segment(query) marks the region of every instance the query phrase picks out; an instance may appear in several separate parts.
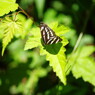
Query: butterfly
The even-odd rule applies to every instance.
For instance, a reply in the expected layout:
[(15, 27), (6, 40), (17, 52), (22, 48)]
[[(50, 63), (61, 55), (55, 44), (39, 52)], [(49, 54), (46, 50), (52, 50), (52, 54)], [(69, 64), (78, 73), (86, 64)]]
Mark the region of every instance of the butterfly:
[(53, 30), (49, 27), (47, 27), (49, 26), (43, 23), (40, 23), (40, 27), (41, 35), (43, 41), (45, 45), (48, 45), (55, 44), (62, 41), (62, 39), (58, 36), (57, 36)]

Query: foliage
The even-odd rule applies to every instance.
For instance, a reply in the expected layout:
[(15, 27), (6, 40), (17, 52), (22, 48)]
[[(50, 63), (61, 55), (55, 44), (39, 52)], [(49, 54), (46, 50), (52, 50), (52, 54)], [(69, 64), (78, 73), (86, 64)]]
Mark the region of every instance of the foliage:
[(12, 17), (6, 17), (3, 21), (2, 19), (1, 26), (0, 25), (1, 29), (3, 28), (2, 32), (3, 30), (3, 39), (2, 44), (3, 42), (2, 56), (6, 47), (12, 39), (14, 35), (17, 37), (21, 36), (23, 38), (26, 36), (30, 28), (32, 23), (34, 22), (29, 19), (28, 18), (27, 22), (24, 16), (19, 14), (19, 16), (18, 14), (16, 18), (14, 17), (10, 18)]
[(73, 58), (71, 58), (70, 62), (71, 60), (72, 64), (74, 63), (75, 64), (72, 69), (72, 72), (75, 77), (75, 78), (79, 78), (82, 77), (84, 81), (87, 81), (94, 85), (95, 85), (95, 79), (94, 75), (95, 73), (94, 68), (95, 70), (95, 65), (94, 58), (88, 56), (92, 56), (90, 55), (95, 51), (95, 47), (91, 46), (86, 46), (82, 48), (81, 47), (81, 51), (80, 49), (77, 51), (76, 52), (73, 56)]
[(2, 21), (1, 27), (5, 28), (4, 29), (3, 38), (3, 43), (2, 41), (3, 45), (2, 54), (3, 55), (5, 49), (8, 44), (11, 40), (13, 37), (15, 33), (16, 35), (16, 31), (18, 34), (22, 34), (22, 29), (23, 31), (22, 24), (22, 23), (17, 20), (10, 19), (9, 17), (6, 17), (5, 20)]
[[(95, 64), (95, 47), (94, 43), (95, 27), (94, 29), (95, 23), (95, 13), (94, 15), (95, 0), (75, 0), (77, 1), (72, 0), (66, 1), (68, 0), (3, 0), (1, 1), (0, 2), (0, 54), (2, 53), (3, 56), (0, 55), (0, 95), (16, 95), (20, 94), (27, 95), (68, 95), (72, 94), (75, 95), (94, 95), (95, 93), (94, 87), (95, 85), (95, 78), (94, 74)], [(56, 35), (60, 36), (63, 39), (61, 43), (49, 45), (44, 45), (42, 40), (41, 37), (40, 30), (38, 26), (39, 22), (49, 23), (47, 25), (52, 29), (55, 31)], [(83, 36), (79, 43), (77, 48), (75, 50), (76, 43), (81, 32), (83, 33)]]
[(16, 2), (16, 0), (3, 0), (1, 1), (0, 2), (0, 16), (2, 16), (9, 13), (10, 11), (14, 11), (18, 8), (18, 4), (14, 2)]
[[(52, 45), (43, 45), (40, 40), (41, 40), (40, 32), (39, 28), (34, 28), (31, 30), (32, 32), (33, 37), (29, 38), (27, 42), (26, 41), (25, 50), (35, 48), (33, 47), (38, 47), (38, 46), (40, 47), (40, 51), (41, 55), (46, 55), (46, 59), (50, 62), (50, 66), (52, 66), (54, 71), (55, 71), (57, 75), (61, 80), (64, 84), (66, 84), (66, 80), (65, 71), (64, 72), (66, 63), (66, 58), (64, 52), (65, 52), (65, 48), (62, 46), (64, 46), (69, 42), (63, 37), (62, 36), (63, 42), (62, 40), (62, 44), (60, 43)], [(55, 23), (51, 23), (49, 26), (57, 33), (55, 34), (61, 35), (68, 31), (69, 29), (67, 27), (63, 26), (64, 25), (58, 27), (58, 22), (53, 22)]]

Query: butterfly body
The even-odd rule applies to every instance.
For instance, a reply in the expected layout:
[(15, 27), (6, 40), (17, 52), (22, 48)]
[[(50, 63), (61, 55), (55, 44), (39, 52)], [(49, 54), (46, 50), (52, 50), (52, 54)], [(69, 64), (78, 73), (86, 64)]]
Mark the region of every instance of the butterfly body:
[(44, 43), (44, 44), (48, 45), (53, 44), (55, 44), (62, 41), (62, 39), (58, 36), (56, 35), (54, 31), (45, 24), (44, 23), (40, 23), (40, 27), (42, 39)]

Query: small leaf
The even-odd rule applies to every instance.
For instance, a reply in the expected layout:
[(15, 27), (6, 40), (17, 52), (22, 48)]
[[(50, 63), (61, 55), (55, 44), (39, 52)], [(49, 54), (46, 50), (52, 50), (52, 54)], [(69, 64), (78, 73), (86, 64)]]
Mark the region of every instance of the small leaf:
[[(66, 65), (66, 56), (65, 56), (65, 51), (67, 50), (63, 46), (67, 45), (68, 44), (68, 40), (66, 38), (62, 36), (62, 38), (63, 39), (61, 43), (58, 43), (58, 44), (52, 44), (52, 45), (43, 45), (41, 41), (41, 34), (40, 34), (40, 29), (39, 28), (34, 28), (31, 30), (31, 33), (32, 33), (32, 37), (28, 39), (25, 46), (25, 50), (34, 48), (39, 46), (40, 49), (40, 53), (41, 55), (46, 55), (46, 59), (50, 62), (50, 66), (52, 66), (54, 71), (55, 71), (57, 76), (59, 77), (62, 82), (65, 84), (66, 84), (65, 65)], [(62, 32), (59, 31), (63, 31), (63, 34), (64, 34), (64, 31), (63, 30), (65, 29), (68, 29), (65, 26), (64, 27), (60, 26), (61, 28), (58, 27), (58, 22), (51, 23), (50, 25), (47, 25), (56, 32), (56, 34), (60, 35)], [(61, 30), (62, 28), (63, 30)]]
[(0, 16), (2, 16), (9, 13), (10, 11), (14, 11), (18, 8), (18, 4), (14, 3), (17, 1), (15, 0), (0, 0)]

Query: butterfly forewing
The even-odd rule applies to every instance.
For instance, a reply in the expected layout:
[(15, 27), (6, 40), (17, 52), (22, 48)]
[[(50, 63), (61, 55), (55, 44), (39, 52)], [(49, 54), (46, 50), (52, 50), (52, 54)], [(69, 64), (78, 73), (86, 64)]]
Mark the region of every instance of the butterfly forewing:
[(62, 41), (62, 39), (56, 35), (54, 31), (45, 24), (43, 23), (41, 23), (40, 26), (41, 33), (42, 39), (44, 43), (45, 44), (49, 44), (47, 45), (51, 44), (55, 44)]

